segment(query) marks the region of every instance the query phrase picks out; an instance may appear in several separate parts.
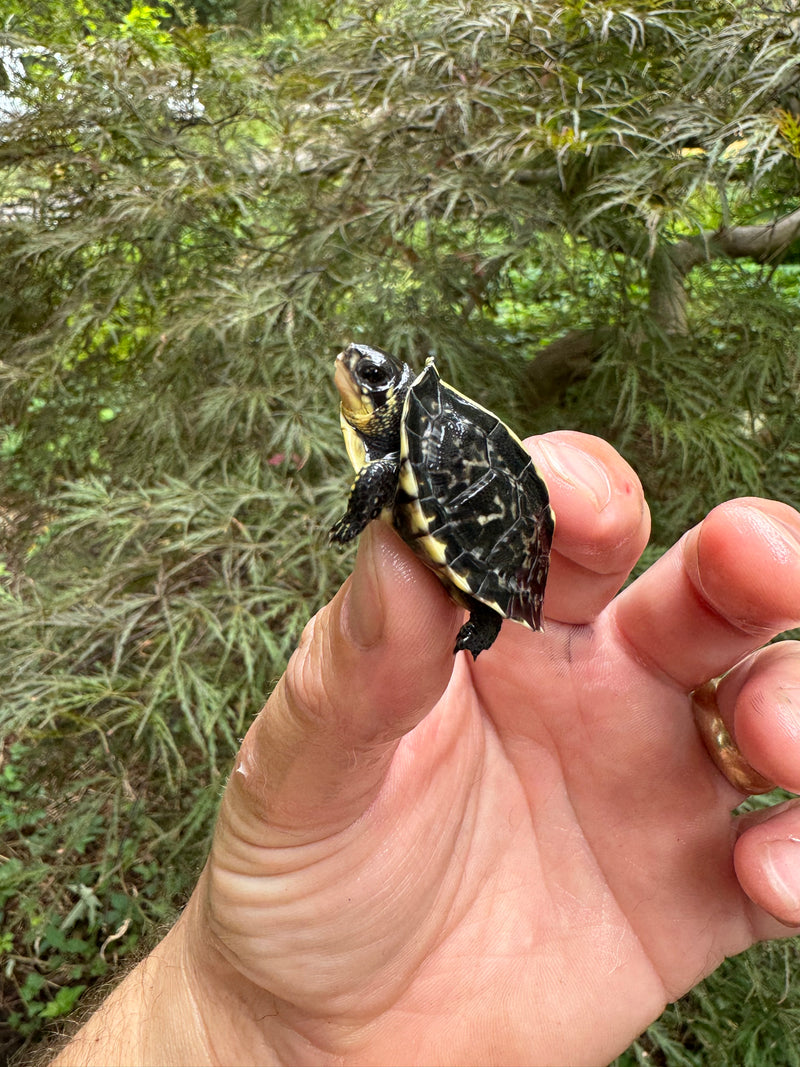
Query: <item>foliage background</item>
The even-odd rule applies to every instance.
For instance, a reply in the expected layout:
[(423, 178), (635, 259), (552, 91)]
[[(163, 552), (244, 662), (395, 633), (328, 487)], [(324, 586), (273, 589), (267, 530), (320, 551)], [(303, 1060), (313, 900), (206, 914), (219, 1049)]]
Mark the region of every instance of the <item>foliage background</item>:
[[(564, 425), (602, 434), (640, 471), (655, 517), (648, 563), (720, 499), (750, 493), (796, 502), (797, 448), (800, 14), (793, 3), (555, 2), (422, 0), (354, 5), (343, 2), (140, 4), (70, 0), (11, 1), (0, 40), (0, 549), (2, 923), (4, 1048), (26, 1056), (97, 982), (126, 964), (186, 898), (201, 866), (226, 770), (240, 738), (281, 672), (305, 622), (344, 577), (350, 560), (327, 547), (325, 532), (341, 507), (347, 474), (330, 374), (332, 355), (350, 338), (380, 344), (417, 364), (434, 353), (447, 379), (496, 409), (523, 434)], [(784, 1064), (799, 1060), (793, 942), (737, 958), (672, 1009), (622, 1059), (622, 1063)]]

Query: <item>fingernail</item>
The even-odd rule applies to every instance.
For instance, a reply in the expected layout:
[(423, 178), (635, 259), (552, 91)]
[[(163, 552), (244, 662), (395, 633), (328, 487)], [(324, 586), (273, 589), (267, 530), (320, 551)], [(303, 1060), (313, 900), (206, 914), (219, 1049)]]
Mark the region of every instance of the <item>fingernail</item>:
[(361, 535), (355, 567), (351, 577), (348, 595), (343, 614), (343, 624), (354, 645), (365, 649), (377, 644), (382, 637), (385, 617), (381, 594), (381, 585), (376, 564), (375, 534), (371, 523)]
[(764, 849), (764, 871), (774, 892), (789, 913), (800, 910), (800, 841), (790, 839), (767, 842)]
[(752, 521), (759, 531), (764, 533), (775, 555), (779, 555), (782, 561), (791, 564), (796, 564), (800, 531), (796, 522), (786, 522), (774, 515), (767, 515), (753, 507), (753, 514)]
[(563, 480), (577, 489), (590, 498), (599, 513), (610, 503), (612, 492), (611, 484), (604, 467), (596, 460), (584, 451), (566, 443), (560, 443), (556, 449), (545, 442), (539, 441), (539, 448), (544, 453), (553, 472)]

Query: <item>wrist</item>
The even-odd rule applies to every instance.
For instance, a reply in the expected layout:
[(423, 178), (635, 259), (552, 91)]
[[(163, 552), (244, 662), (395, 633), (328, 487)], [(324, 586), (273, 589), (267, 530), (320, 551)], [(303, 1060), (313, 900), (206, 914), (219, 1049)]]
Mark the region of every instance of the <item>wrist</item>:
[(91, 1067), (98, 1064), (129, 1067), (159, 1063), (165, 1066), (189, 1063), (203, 1065), (214, 1063), (207, 1027), (194, 990), (194, 969), (190, 948), (194, 909), (190, 904), (186, 912), (158, 945), (123, 981), (108, 997), (53, 1062), (51, 1067)]

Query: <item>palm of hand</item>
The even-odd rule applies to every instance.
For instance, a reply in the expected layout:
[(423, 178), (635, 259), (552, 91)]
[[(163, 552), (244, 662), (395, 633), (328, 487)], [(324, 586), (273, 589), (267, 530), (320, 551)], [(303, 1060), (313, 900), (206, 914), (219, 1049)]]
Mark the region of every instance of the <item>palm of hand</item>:
[[(641, 528), (629, 507), (620, 558), (576, 600), (556, 591), (554, 602), (565, 622), (550, 622), (543, 636), (507, 624), (495, 648), (473, 665), (466, 655), (447, 661), (448, 617), (454, 612), (432, 579), (414, 573), (403, 548), (393, 545), (406, 598), (376, 644), (331, 645), (329, 632), (348, 631), (346, 590), (330, 608), (335, 618), (316, 623), (269, 707), (251, 731), (229, 788), (212, 859), (204, 875), (206, 905), (218, 943), (265, 1044), (287, 1059), (322, 1063), (342, 1055), (348, 1063), (435, 1062), (604, 1062), (626, 1046), (663, 1008), (721, 962), (773, 928), (742, 890), (733, 870), (731, 809), (739, 798), (709, 762), (691, 718), (690, 689), (730, 666), (764, 639), (752, 631), (785, 625), (783, 601), (765, 608), (747, 591), (748, 625), (721, 623), (687, 594), (680, 549), (603, 610), (603, 605), (641, 548)], [(340, 681), (324, 681), (326, 658), (341, 661)], [(360, 663), (358, 692), (354, 692), (348, 656)], [(656, 594), (664, 610), (662, 632), (652, 605)], [(424, 675), (422, 648), (434, 666)]]

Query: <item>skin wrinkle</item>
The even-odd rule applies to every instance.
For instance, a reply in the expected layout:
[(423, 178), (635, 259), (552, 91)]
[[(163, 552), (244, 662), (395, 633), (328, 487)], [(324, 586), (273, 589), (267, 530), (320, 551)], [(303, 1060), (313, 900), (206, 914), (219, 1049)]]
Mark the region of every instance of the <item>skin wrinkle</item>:
[[(692, 988), (707, 974), (711, 973), (726, 959), (738, 954), (759, 938), (754, 938), (748, 909), (743, 906), (742, 896), (734, 870), (732, 852), (730, 852), (728, 858), (731, 895), (724, 898), (727, 903), (723, 913), (722, 908), (723, 900), (719, 900), (716, 915), (709, 913), (704, 923), (697, 928), (700, 933), (708, 935), (708, 945), (704, 963), (698, 962), (694, 973), (682, 975), (679, 983), (672, 987), (667, 983), (668, 1000), (672, 1001), (683, 995), (686, 988)], [(722, 803), (723, 812), (719, 818), (727, 818), (729, 827), (732, 821), (729, 814), (731, 803)], [(718, 930), (720, 913), (729, 915), (730, 923)], [(728, 795), (732, 789), (721, 775), (716, 775)], [(696, 941), (703, 940), (698, 934)]]
[(321, 663), (336, 654), (333, 645), (334, 628), (326, 626), (323, 631), (323, 640), (324, 648), (313, 654), (303, 656), (294, 666), (290, 663), (286, 675), (286, 684), (283, 691), (286, 707), (293, 719), (302, 729), (306, 729), (308, 723), (328, 726), (329, 710), (338, 706), (337, 694), (333, 688), (334, 678), (330, 673), (321, 670)]
[[(358, 652), (366, 652), (380, 644), (384, 637), (385, 611), (382, 596), (383, 589), (376, 567), (376, 557), (378, 553), (385, 558), (386, 552), (386, 542), (376, 543), (375, 533), (370, 524), (362, 535), (363, 547), (358, 547), (362, 557), (362, 565), (349, 579), (340, 616), (342, 632)], [(387, 567), (393, 572), (392, 561), (386, 560)]]
[(573, 651), (578, 635), (578, 631), (583, 631), (584, 627), (574, 624), (568, 627), (565, 645), (566, 653), (565, 657), (567, 665), (571, 668), (573, 664)]
[[(623, 551), (633, 544), (638, 544), (642, 534), (642, 523), (645, 518), (649, 518), (649, 510), (640, 509), (637, 523), (620, 532), (612, 539), (607, 535), (616, 528), (613, 522), (593, 524), (591, 534), (581, 539), (570, 538), (569, 545), (570, 553), (566, 556), (576, 567), (581, 567), (591, 574), (612, 574), (620, 572), (620, 557), (624, 558), (624, 571), (626, 576), (630, 569), (628, 552)], [(598, 561), (602, 561), (602, 565), (598, 565)]]
[[(248, 991), (253, 993), (253, 998), (246, 997), (242, 991), (233, 991), (233, 998), (241, 1007), (237, 1014), (242, 1021), (242, 1032), (236, 1036), (246, 1039), (245, 1024), (255, 1024), (247, 1027), (250, 1032), (254, 1027), (263, 1050), (272, 1053), (268, 1061), (259, 1058), (259, 1064), (264, 1067), (302, 1061), (297, 1054), (297, 1044), (304, 1044), (306, 1048), (315, 1047), (309, 1042), (305, 1042), (302, 1034), (295, 1030), (276, 1031), (272, 1028), (273, 1035), (278, 1034), (278, 1041), (270, 1047), (262, 1037), (263, 1025), (267, 1020), (279, 1020), (282, 1016), (280, 999), (250, 983)], [(214, 1067), (226, 1067), (231, 1061), (231, 1049), (223, 1031), (219, 1038), (226, 1043), (221, 1049), (212, 1039), (212, 1056), (210, 1060)], [(265, 1001), (271, 1004), (271, 1010), (264, 1008), (259, 1011), (252, 999)], [(318, 1052), (324, 1052), (322, 1048), (314, 1048)], [(284, 1046), (281, 1053), (280, 1045)]]
[[(322, 862), (335, 857), (352, 845), (352, 836), (359, 833), (358, 825), (368, 814), (364, 813), (361, 817), (341, 829), (318, 840), (301, 839), (296, 842), (283, 845), (263, 845), (260, 841), (247, 839), (241, 826), (237, 826), (235, 835), (247, 850), (257, 850), (261, 853), (266, 877), (278, 877), (290, 873), (304, 872), (317, 866)], [(229, 863), (225, 864), (215, 859), (215, 869), (238, 877), (241, 872)], [(307, 859), (298, 858), (298, 853), (308, 853)], [(270, 856), (268, 864), (263, 857)]]
[(736, 618), (724, 613), (716, 603), (710, 598), (703, 589), (698, 587), (691, 575), (689, 575), (689, 581), (697, 598), (697, 603), (709, 613), (728, 626), (732, 630), (746, 636), (760, 639), (772, 637), (775, 629), (774, 625), (746, 624), (746, 619), (742, 617)]
[[(765, 911), (784, 926), (786, 932), (798, 932), (798, 921), (800, 917), (796, 875), (789, 875), (793, 884), (787, 897), (786, 870), (777, 871), (778, 883), (774, 882), (769, 872), (773, 862), (769, 847), (774, 843), (781, 848), (790, 843), (794, 846), (799, 839), (797, 816), (800, 801), (795, 798), (769, 809), (761, 809), (739, 817), (736, 822), (737, 837), (733, 854), (735, 867), (745, 890), (755, 906), (751, 911), (754, 932), (758, 938), (773, 936), (765, 926)], [(761, 854), (761, 862), (753, 865), (753, 849)], [(794, 855), (792, 867), (797, 868), (797, 854)]]
[(463, 824), (463, 821), (462, 822)]
[[(338, 653), (332, 642), (333, 629), (326, 627), (324, 631), (325, 650), (315, 656), (305, 656), (300, 659), (300, 670), (290, 662), (286, 675), (285, 696), (285, 706), (302, 731), (307, 730), (306, 723), (320, 724), (321, 744), (329, 734), (335, 741), (345, 733), (352, 732), (353, 717), (349, 708), (343, 708), (339, 716), (332, 716), (332, 710), (341, 708), (342, 702), (338, 687), (332, 675), (322, 669), (322, 663), (332, 660)], [(346, 762), (347, 769), (351, 770), (358, 766), (364, 767), (364, 758), (378, 749), (387, 749), (397, 742), (399, 730), (390, 720), (381, 731), (374, 731), (358, 745), (351, 744)], [(360, 646), (358, 650), (368, 652), (369, 648)]]
[[(447, 916), (433, 944), (434, 951), (439, 952), (454, 935), (465, 917), (476, 904), (475, 897), (471, 895), (461, 900), (463, 879), (462, 875), (455, 882), (450, 878), (441, 881), (429, 912), (434, 913), (437, 909)], [(481, 730), (479, 734), (481, 745), (479, 763), (471, 777), (471, 782), (477, 784), (477, 788), (468, 787), (465, 792), (466, 804), (459, 820), (458, 832), (449, 851), (452, 854), (473, 852), (473, 832), (478, 820), (478, 810), (487, 793), (479, 784), (485, 777), (487, 769), (487, 739)], [(484, 858), (481, 862), (486, 868), (486, 874), (480, 884), (482, 890), (491, 867), (490, 858)], [(420, 959), (414, 968), (417, 973), (421, 972), (429, 961)], [(491, 735), (499, 746), (501, 744), (491, 722)], [(470, 669), (470, 657), (463, 657), (466, 669)], [(468, 866), (469, 860), (465, 858), (464, 869)]]
[[(555, 777), (560, 784), (563, 797), (567, 804), (571, 819), (571, 832), (585, 842), (596, 870), (603, 871), (588, 835), (581, 833), (577, 810), (574, 805), (569, 785), (570, 778), (567, 766), (567, 759), (548, 724), (548, 718), (544, 715), (538, 722), (539, 731), (544, 729), (548, 743), (541, 740), (535, 744), (536, 750), (542, 754), (548, 763), (554, 763), (558, 768)], [(509, 745), (519, 744), (525, 748), (527, 756), (533, 751), (533, 738), (522, 730), (513, 732), (507, 728), (500, 735), (490, 719), (493, 734), (505, 754)], [(540, 867), (543, 875), (551, 885), (557, 888), (558, 892), (551, 890), (550, 897), (554, 901), (565, 892), (569, 893), (556, 876), (559, 868), (557, 864), (549, 865), (541, 862)], [(528, 820), (533, 837), (539, 842), (537, 853), (541, 858), (547, 850), (542, 843), (536, 820), (532, 815), (530, 797), (528, 803)], [(624, 913), (607, 878), (604, 878), (605, 884), (615, 903), (617, 911), (625, 926)], [(655, 967), (631, 924), (627, 924), (636, 938), (654, 973)], [(564, 642), (569, 648), (572, 644), (575, 627), (569, 627)], [(514, 766), (514, 761), (509, 759), (509, 766)], [(589, 631), (591, 627), (587, 626), (581, 630)]]
[[(648, 655), (629, 637), (619, 617), (618, 612), (614, 611), (607, 613), (607, 620), (617, 636), (621, 645), (625, 648), (631, 660), (644, 671), (657, 676), (663, 681), (675, 687), (681, 692), (685, 692), (685, 687), (668, 673), (655, 658)], [(687, 694), (687, 710), (689, 707), (689, 699)]]
[[(761, 927), (763, 920), (763, 911), (753, 900), (746, 896), (743, 914), (748, 930), (748, 934), (754, 944), (762, 940)], [(740, 824), (739, 820), (744, 820), (747, 816), (741, 816), (732, 820), (731, 831), (732, 842), (734, 846), (736, 840), (746, 828), (739, 829)], [(735, 848), (733, 846), (730, 852), (735, 865)], [(769, 812), (774, 813), (777, 808), (772, 808)], [(760, 809), (760, 813), (765, 809)]]
[[(471, 908), (478, 903), (477, 897), (472, 896), (464, 900), (462, 907), (458, 914), (452, 906), (448, 908), (449, 921), (442, 926), (441, 934), (437, 941), (437, 950), (444, 948), (448, 941), (457, 936), (459, 927), (463, 917), (469, 914)], [(512, 950), (504, 953), (497, 951), (486, 955), (482, 961), (482, 968), (491, 970), (491, 959), (507, 958)], [(482, 894), (491, 878), (491, 866), (488, 860), (483, 860), (486, 870), (486, 875), (480, 884), (478, 896)], [(477, 812), (478, 804), (478, 797), (474, 791), (472, 795), (476, 802), (472, 805), (473, 811)], [(523, 947), (518, 943), (514, 951), (513, 956)], [(502, 910), (502, 899), (494, 905)], [(445, 1062), (451, 1062), (451, 1056), (445, 1055)], [(496, 743), (501, 745), (495, 731), (494, 735)], [(466, 848), (472, 849), (472, 842), (471, 838)], [(512, 832), (519, 832), (519, 824), (517, 826)], [(482, 772), (478, 772), (478, 776), (482, 778)], [(528, 821), (531, 816), (528, 810)]]
[[(755, 531), (765, 534), (764, 540), (769, 544), (774, 554), (778, 555), (779, 546), (784, 546), (784, 551), (779, 554), (780, 561), (785, 564), (790, 563), (796, 558), (798, 541), (795, 531), (776, 516), (765, 516), (755, 508), (747, 508), (751, 515), (751, 524)], [(777, 532), (779, 536), (776, 538), (770, 535)]]
[(721, 609), (710, 596), (704, 587), (702, 579), (703, 568), (700, 562), (700, 543), (703, 533), (702, 525), (692, 545), (692, 566), (686, 566), (688, 542), (684, 545), (682, 573), (685, 575), (696, 602), (704, 611), (725, 624), (733, 631), (748, 635), (756, 636), (762, 633), (772, 633), (771, 627), (746, 627), (725, 613)]
[(800, 699), (800, 686), (781, 686), (771, 695), (761, 691), (754, 703), (756, 712), (761, 718), (766, 718), (772, 706), (778, 704), (784, 713), (777, 717), (776, 727), (780, 732), (784, 741), (791, 744), (800, 741), (800, 716), (798, 716), (798, 703)]
[(738, 665), (721, 681), (717, 690), (717, 702), (722, 719), (748, 762), (770, 767), (770, 778), (785, 788), (797, 792), (800, 787), (800, 773), (791, 754), (800, 750), (800, 688), (795, 681), (800, 673), (796, 662), (798, 647), (796, 642), (784, 641), (771, 645), (762, 656), (751, 656)]
[[(460, 879), (452, 885), (450, 880), (442, 880), (432, 902), (431, 911), (441, 909), (443, 901), (446, 901), (447, 920), (441, 923), (440, 930), (431, 943), (431, 953), (427, 958), (421, 954), (413, 970), (414, 974), (420, 974), (429, 964), (429, 959), (435, 953), (439, 953), (460, 928), (466, 915), (474, 904), (474, 899), (465, 899), (459, 909), (455, 910), (454, 903), (461, 897), (461, 884), (464, 879)], [(453, 852), (471, 852), (476, 821), (474, 816), (478, 806), (479, 789), (470, 791), (469, 803), (461, 821), (461, 829), (453, 844)], [(469, 812), (472, 812), (471, 826), (467, 826)], [(461, 844), (464, 834), (468, 839), (466, 844)], [(466, 869), (467, 862), (463, 864)]]
[[(363, 1009), (366, 1014), (360, 1015), (358, 1008), (362, 1001), (356, 990), (344, 993), (344, 1004), (338, 1005), (335, 992), (327, 994), (328, 1004), (325, 1014), (344, 1015), (347, 1020), (339, 1024), (340, 1031), (356, 1033), (371, 1016), (390, 1009), (396, 998), (395, 992), (388, 997), (384, 994), (376, 1001), (374, 989)], [(296, 977), (304, 974), (311, 982), (320, 984), (320, 991), (324, 990), (327, 983), (325, 973), (326, 969), (337, 967), (337, 937), (328, 946), (328, 958), (315, 963), (316, 949), (320, 947), (319, 938), (323, 930), (309, 929), (307, 938), (298, 943), (295, 961)], [(284, 1013), (311, 1040), (306, 1022), (314, 1028), (315, 1022), (305, 1006), (293, 996), (294, 991), (291, 985), (281, 990), (284, 995), (276, 996), (274, 990), (266, 995), (284, 1005)], [(237, 945), (246, 931), (237, 931), (231, 935), (219, 938), (218, 942), (230, 962), (237, 961)], [(278, 939), (276, 950), (278, 960), (286, 954), (286, 931), (276, 926), (272, 932)], [(307, 899), (311, 926), (317, 926), (314, 922), (314, 897), (326, 893), (325, 885), (320, 885)], [(365, 927), (362, 944), (374, 954), (376, 947), (374, 940), (368, 937)], [(248, 978), (250, 986), (260, 999), (267, 988)], [(342, 876), (337, 872), (333, 878), (338, 882)], [(266, 933), (261, 938), (262, 942), (267, 937)]]
[[(328, 813), (326, 818), (317, 818), (316, 834), (324, 837), (347, 828), (362, 812), (361, 801), (375, 786), (376, 777), (380, 780), (385, 773), (385, 745), (377, 746), (382, 750), (377, 752), (375, 746), (365, 745), (360, 751), (353, 747), (342, 751), (340, 769), (345, 774), (332, 777), (326, 796), (318, 796), (315, 807), (321, 814)], [(294, 777), (302, 782), (309, 753), (296, 751), (291, 737), (286, 751), (282, 754), (276, 746), (265, 761), (253, 759), (254, 766), (262, 768), (261, 788), (256, 788), (255, 779), (238, 777), (235, 782), (246, 795), (253, 795), (255, 803), (247, 803), (247, 810), (253, 820), (256, 833), (263, 833), (265, 826), (282, 835), (290, 834), (297, 817), (294, 799), (288, 807), (278, 804), (275, 799), (283, 794), (282, 785)], [(333, 823), (330, 817), (330, 805), (339, 798), (343, 791), (348, 794), (349, 804)], [(356, 767), (362, 773), (363, 781), (360, 790), (352, 790)], [(327, 748), (327, 733), (307, 743), (314, 746)], [(311, 843), (316, 839), (301, 835), (297, 844)], [(245, 741), (245, 753), (248, 746), (258, 744), (254, 739)], [(284, 711), (294, 710), (290, 700), (284, 707)], [(244, 836), (243, 825), (238, 825), (237, 834)], [(221, 818), (226, 818), (226, 810), (223, 804)], [(392, 741), (390, 747), (396, 747), (397, 741)], [(256, 731), (264, 724), (256, 724)], [(355, 768), (352, 762), (356, 755)]]
[[(611, 560), (607, 568), (599, 568), (589, 563), (577, 561), (572, 554), (566, 555), (561, 551), (554, 549), (551, 554), (552, 557), (560, 557), (568, 562), (577, 574), (583, 573), (588, 578), (596, 576), (612, 577), (621, 573)], [(628, 572), (621, 576), (623, 581)], [(569, 546), (573, 548), (577, 546)]]

